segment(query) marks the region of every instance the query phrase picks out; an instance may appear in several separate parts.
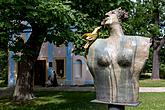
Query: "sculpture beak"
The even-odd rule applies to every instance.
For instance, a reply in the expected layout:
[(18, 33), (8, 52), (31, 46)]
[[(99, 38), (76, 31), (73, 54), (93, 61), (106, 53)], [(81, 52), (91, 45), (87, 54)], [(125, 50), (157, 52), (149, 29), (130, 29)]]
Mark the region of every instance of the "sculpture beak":
[(112, 20), (110, 16), (108, 17), (107, 17), (104, 19), (103, 20), (101, 23), (101, 25), (103, 25), (104, 26), (112, 23)]
[(110, 11), (105, 14), (106, 16), (110, 16), (112, 13), (112, 11)]

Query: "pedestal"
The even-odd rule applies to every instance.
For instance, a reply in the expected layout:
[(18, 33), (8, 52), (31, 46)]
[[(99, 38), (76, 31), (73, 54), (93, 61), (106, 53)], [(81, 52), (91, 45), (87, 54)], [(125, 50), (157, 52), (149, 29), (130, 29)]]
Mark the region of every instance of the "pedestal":
[(139, 102), (125, 103), (115, 103), (109, 102), (101, 101), (94, 99), (96, 100), (92, 100), (91, 102), (103, 104), (107, 104), (108, 106), (108, 110), (125, 110), (125, 106), (134, 106), (135, 107), (139, 105)]
[(123, 105), (118, 105), (108, 104), (108, 110), (125, 110), (125, 106)]

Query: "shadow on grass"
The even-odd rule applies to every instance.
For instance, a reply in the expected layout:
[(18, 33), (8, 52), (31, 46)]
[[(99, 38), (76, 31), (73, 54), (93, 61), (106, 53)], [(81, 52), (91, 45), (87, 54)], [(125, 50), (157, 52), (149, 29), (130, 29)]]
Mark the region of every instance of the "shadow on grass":
[[(0, 99), (0, 110), (107, 110), (107, 106), (105, 105), (101, 105), (89, 102), (94, 99), (95, 99), (95, 93), (93, 92), (60, 92), (54, 91), (56, 92), (50, 91), (46, 92), (35, 92), (35, 93), (38, 98), (34, 100), (24, 102), (16, 103), (9, 99)], [(137, 107), (126, 107), (126, 110), (164, 110), (165, 106), (164, 104), (165, 100), (165, 93), (163, 92), (161, 93), (140, 93), (140, 100), (138, 100), (142, 103)]]
[(38, 97), (37, 99), (29, 101), (17, 103), (12, 101), (8, 99), (4, 99), (0, 100), (0, 110), (105, 110), (105, 106), (101, 107), (104, 109), (100, 109), (100, 107), (101, 106), (90, 102), (91, 100), (95, 99), (95, 93), (93, 92), (67, 92), (49, 91), (41, 91), (39, 92), (35, 92), (36, 97)]

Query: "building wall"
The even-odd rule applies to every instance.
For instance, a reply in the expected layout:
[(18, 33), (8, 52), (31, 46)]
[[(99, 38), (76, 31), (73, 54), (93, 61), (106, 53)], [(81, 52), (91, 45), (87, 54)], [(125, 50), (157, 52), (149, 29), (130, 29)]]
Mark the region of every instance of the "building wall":
[(89, 84), (93, 84), (93, 78), (89, 71), (88, 67), (86, 63), (86, 59), (82, 56), (76, 55), (77, 56), (73, 56), (73, 77), (72, 75), (73, 79), (73, 85), (82, 85)]
[(16, 71), (15, 66), (16, 64), (13, 58), (11, 57), (15, 54), (11, 51), (9, 51), (8, 61), (9, 59), (8, 63), (9, 67), (8, 65), (8, 86), (14, 86), (16, 83)]
[[(67, 45), (69, 46), (62, 45), (58, 47), (53, 44), (54, 43), (44, 42), (42, 45), (39, 55), (38, 60), (46, 60), (46, 70), (47, 70), (45, 74), (46, 78), (47, 81), (49, 76), (52, 74), (52, 71), (56, 71), (57, 73), (57, 64), (56, 60), (63, 60), (64, 62), (64, 71), (65, 77), (61, 78), (57, 78), (59, 85), (80, 85), (89, 84), (93, 84), (93, 79), (89, 71), (84, 57), (83, 56), (75, 55), (72, 53), (73, 45), (71, 42)], [(16, 81), (16, 76), (17, 68), (16, 63), (12, 58), (13, 52), (9, 52), (9, 69), (8, 78), (9, 78), (8, 82), (8, 86), (12, 86), (15, 85)], [(30, 35), (30, 33), (25, 33), (21, 35), (25, 38), (25, 42), (26, 42)]]

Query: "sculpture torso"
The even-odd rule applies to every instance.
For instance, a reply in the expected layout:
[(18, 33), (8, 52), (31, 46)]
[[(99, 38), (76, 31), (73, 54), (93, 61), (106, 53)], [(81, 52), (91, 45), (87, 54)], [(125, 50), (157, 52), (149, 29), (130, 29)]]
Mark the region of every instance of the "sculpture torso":
[(93, 76), (95, 80), (97, 100), (111, 102), (119, 103), (123, 103), (136, 102), (138, 98), (138, 91), (139, 85), (138, 80), (139, 74), (144, 65), (148, 55), (148, 50), (150, 45), (149, 40), (149, 38), (145, 38), (137, 36), (121, 36), (123, 37), (116, 38), (110, 37), (106, 39), (97, 39), (91, 47), (90, 46), (89, 52), (87, 57), (88, 61), (88, 65)]
[(106, 39), (98, 39), (90, 46), (87, 57), (87, 61), (90, 71), (94, 78), (96, 90), (96, 100), (108, 103), (128, 104), (137, 103), (138, 98), (139, 86), (139, 75), (143, 67), (148, 56), (150, 44), (150, 39), (148, 38), (137, 36), (127, 36), (123, 34), (122, 28), (118, 19), (122, 16), (125, 12), (119, 9), (114, 10), (107, 13), (108, 17), (103, 20), (102, 24), (108, 26), (108, 28), (110, 32), (110, 37)]

